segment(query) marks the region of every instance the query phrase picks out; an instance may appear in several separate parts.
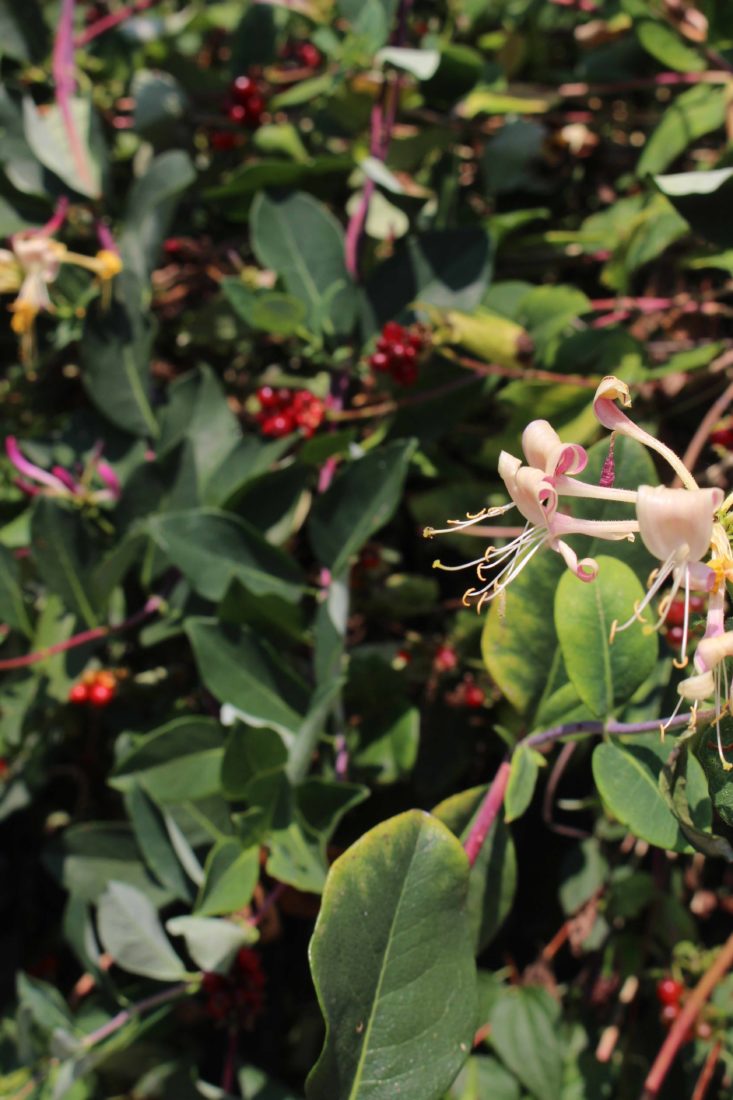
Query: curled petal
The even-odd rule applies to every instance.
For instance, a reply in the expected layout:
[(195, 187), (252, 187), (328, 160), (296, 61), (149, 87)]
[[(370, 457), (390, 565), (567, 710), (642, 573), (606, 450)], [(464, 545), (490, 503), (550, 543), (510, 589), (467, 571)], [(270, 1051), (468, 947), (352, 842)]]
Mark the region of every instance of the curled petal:
[(695, 666), (702, 672), (707, 672), (712, 670), (726, 658), (733, 656), (733, 632), (729, 631), (719, 635), (703, 638), (698, 645), (695, 654)]
[(666, 560), (671, 554), (677, 554), (679, 561), (699, 561), (707, 552), (711, 542), (714, 514), (724, 498), (720, 488), (700, 489), (673, 489), (662, 486), (640, 486), (638, 491), (637, 512), (642, 539), (652, 555), (661, 560)]
[(615, 376), (606, 376), (597, 387), (593, 402), (594, 413), (601, 424), (613, 431), (617, 431), (639, 442), (660, 454), (672, 467), (684, 485), (690, 490), (698, 487), (696, 481), (677, 455), (668, 447), (637, 425), (615, 404), (619, 400), (624, 407), (629, 407), (631, 403), (629, 387)]
[(587, 466), (587, 454), (584, 448), (577, 444), (564, 444), (554, 428), (545, 420), (536, 420), (529, 423), (522, 434), (522, 445), (528, 465), (541, 469), (550, 476), (579, 474)]
[(599, 566), (596, 560), (591, 558), (586, 558), (578, 560), (577, 556), (568, 544), (561, 540), (557, 540), (552, 546), (560, 553), (568, 568), (582, 581), (587, 582), (591, 582), (595, 580), (599, 571)]
[(5, 442), (5, 447), (8, 458), (18, 471), (33, 481), (47, 486), (56, 492), (67, 495), (69, 491), (66, 485), (57, 477), (43, 469), (24, 457), (19, 447), (15, 437), (7, 436)]
[(112, 495), (114, 499), (119, 499), (121, 492), (121, 484), (117, 475), (110, 465), (103, 460), (99, 460), (96, 465), (96, 471), (101, 480)]

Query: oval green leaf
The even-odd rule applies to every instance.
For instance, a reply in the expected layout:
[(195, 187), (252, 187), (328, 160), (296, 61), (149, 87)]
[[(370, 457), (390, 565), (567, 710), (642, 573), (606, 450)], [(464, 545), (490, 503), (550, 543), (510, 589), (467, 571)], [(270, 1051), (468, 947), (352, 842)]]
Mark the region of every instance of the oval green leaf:
[(311, 947), (312, 973), (327, 1026), (325, 1047), (307, 1085), (308, 1100), (382, 1100), (387, 1096), (399, 1096), (401, 1100), (439, 1100), (470, 1053), (476, 1018), (476, 975), (466, 907), (469, 867), (461, 845), (445, 826), (426, 813), (411, 811), (374, 827), (337, 860), (330, 871)]

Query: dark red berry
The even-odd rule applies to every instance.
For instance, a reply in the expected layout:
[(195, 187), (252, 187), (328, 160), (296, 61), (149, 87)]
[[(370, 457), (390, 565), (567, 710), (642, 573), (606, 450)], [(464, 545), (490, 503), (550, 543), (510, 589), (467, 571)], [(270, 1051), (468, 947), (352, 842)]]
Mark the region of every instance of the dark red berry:
[(88, 699), (91, 705), (95, 707), (100, 708), (107, 706), (113, 699), (116, 691), (103, 683), (96, 682), (88, 690)]
[(87, 685), (83, 683), (75, 683), (70, 689), (68, 697), (69, 702), (76, 704), (81, 704), (87, 702), (89, 698), (89, 689)]
[(322, 58), (320, 51), (311, 43), (300, 43), (296, 49), (296, 56), (303, 66), (310, 68), (316, 68), (321, 64)]
[(660, 1015), (660, 1019), (665, 1026), (669, 1027), (675, 1022), (681, 1011), (681, 1006), (677, 1002), (663, 1005)]
[(230, 96), (237, 102), (246, 104), (250, 97), (256, 90), (255, 82), (249, 77), (245, 75), (239, 75), (232, 83), (230, 87)]
[(706, 601), (704, 596), (691, 594), (689, 601), (690, 609), (691, 613), (699, 614), (704, 611)]
[(227, 108), (227, 116), (231, 122), (239, 125), (243, 125), (248, 121), (249, 113), (249, 107), (240, 103), (236, 103)]
[(0, 780), (4, 780), (8, 775), (10, 771), (10, 767), (6, 758), (0, 756)]
[(466, 706), (472, 708), (478, 708), (482, 706), (485, 700), (485, 695), (481, 688), (472, 683), (466, 683), (464, 691), (464, 701)]
[(660, 1004), (667, 1006), (673, 1005), (678, 1006), (681, 997), (686, 988), (678, 981), (669, 976), (662, 979), (657, 983), (656, 990), (656, 995)]
[(458, 656), (455, 650), (451, 646), (443, 645), (436, 650), (433, 661), (434, 668), (439, 672), (448, 672), (454, 670), (458, 664)]
[(683, 600), (675, 600), (670, 603), (666, 616), (665, 621), (668, 627), (675, 627), (682, 626), (684, 622), (685, 612), (685, 604)]
[(733, 448), (733, 428), (725, 428), (712, 432), (708, 440), (712, 444), (720, 446), (729, 450)]
[(377, 351), (370, 358), (369, 362), (373, 369), (379, 371), (385, 371), (389, 370), (390, 364), (389, 356), (385, 352)]
[(230, 131), (225, 131), (213, 131), (210, 135), (210, 143), (213, 149), (220, 152), (229, 151), (235, 148), (238, 143), (238, 138), (236, 134)]
[(279, 399), (274, 389), (269, 386), (263, 386), (258, 389), (256, 393), (257, 398), (263, 409), (270, 409), (280, 404)]
[(684, 628), (681, 626), (673, 626), (667, 630), (666, 637), (669, 644), (672, 648), (678, 648), (681, 646), (684, 636)]
[(382, 330), (382, 338), (386, 340), (393, 345), (404, 338), (405, 330), (403, 326), (394, 321), (390, 321), (385, 323)]

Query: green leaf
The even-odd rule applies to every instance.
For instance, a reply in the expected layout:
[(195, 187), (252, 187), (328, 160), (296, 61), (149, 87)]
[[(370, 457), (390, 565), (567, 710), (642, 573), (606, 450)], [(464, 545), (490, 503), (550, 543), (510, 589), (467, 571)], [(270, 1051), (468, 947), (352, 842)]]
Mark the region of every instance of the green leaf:
[[(41, 113), (31, 98), (25, 98), (23, 102), (23, 117), (25, 134), (28, 144), (40, 162), (74, 191), (89, 198), (99, 198), (102, 190), (101, 167), (97, 157), (98, 141), (93, 142), (97, 149), (92, 149), (93, 121), (91, 99), (73, 97), (69, 104), (71, 123), (75, 133), (76, 142), (72, 140), (67, 128), (67, 122), (57, 104), (47, 105)], [(74, 146), (78, 145), (78, 156), (74, 152)]]
[(299, 298), (278, 292), (258, 292), (248, 288), (237, 278), (225, 278), (221, 282), (222, 291), (236, 313), (251, 327), (280, 336), (288, 336), (293, 335), (303, 329), (307, 318), (307, 305)]
[(255, 726), (269, 726), (281, 733), (289, 741), (300, 727), (307, 704), (305, 685), (276, 655), (268, 646), (245, 628), (237, 628), (218, 623), (215, 619), (191, 618), (186, 621), (185, 629), (191, 643), (201, 676), (208, 689), (223, 703), (231, 704), (244, 720)]
[(162, 153), (150, 162), (144, 174), (136, 179), (129, 191), (125, 209), (123, 230), (120, 240), (120, 247), (126, 265), (142, 279), (147, 279), (148, 274), (155, 264), (160, 246), (169, 226), (182, 193), (192, 184), (196, 177), (194, 166), (188, 154), (177, 149)]
[(367, 303), (362, 321), (367, 336), (379, 329), (385, 321), (397, 317), (417, 301), (440, 308), (472, 310), (478, 305), (486, 289), (492, 269), (492, 243), (485, 230), (476, 227), (462, 226), (428, 232), (402, 240), (391, 258), (375, 267), (366, 285)]
[(494, 1058), (482, 1055), (471, 1057), (458, 1076), (449, 1093), (447, 1100), (520, 1100), (520, 1085), (516, 1078), (512, 1075)]
[(97, 920), (101, 943), (120, 967), (132, 973), (160, 981), (179, 981), (186, 976), (185, 968), (171, 946), (161, 926), (154, 906), (144, 894), (129, 884), (112, 881), (98, 902)]
[[(733, 193), (733, 168), (722, 168), (715, 170), (700, 171), (654, 176), (654, 183), (673, 205), (679, 214), (687, 221), (694, 232), (719, 247), (729, 249), (733, 247), (733, 226), (726, 215)], [(713, 263), (714, 258), (702, 258), (692, 266), (703, 266), (707, 262)]]
[(140, 785), (135, 784), (130, 787), (125, 796), (125, 807), (129, 818), (133, 826), (138, 844), (148, 866), (158, 880), (170, 889), (179, 900), (189, 903), (192, 899), (192, 891), (168, 832), (164, 816)]
[(252, 245), (260, 263), (275, 270), (285, 283), (287, 290), (307, 306), (310, 323), (314, 330), (335, 333), (347, 333), (353, 325), (356, 305), (356, 291), (345, 266), (343, 231), (334, 217), (312, 197), (303, 193), (295, 193), (282, 199), (263, 194), (254, 201), (251, 218)]
[(18, 971), (16, 981), (17, 995), (21, 1008), (28, 1012), (37, 1026), (50, 1037), (58, 1028), (67, 1031), (74, 1028), (72, 1016), (61, 993), (53, 985), (32, 977), (22, 971)]
[(330, 488), (315, 500), (311, 513), (309, 529), (311, 542), (320, 562), (338, 575), (367, 540), (390, 520), (400, 500), (410, 460), (415, 450), (416, 442), (400, 440), (384, 445), (347, 466), (335, 479)]
[(680, 94), (666, 110), (660, 122), (647, 140), (637, 166), (637, 175), (655, 174), (662, 171), (694, 142), (703, 136), (724, 126), (727, 98), (726, 88), (699, 84)]
[(524, 985), (505, 991), (494, 1004), (489, 1017), (491, 1043), (500, 1059), (516, 1076), (536, 1100), (557, 1100), (562, 1094), (563, 1066), (563, 1050), (558, 1032), (559, 1006), (545, 989)]
[(207, 599), (217, 601), (223, 598), (234, 579), (255, 595), (274, 595), (293, 603), (298, 601), (302, 591), (302, 577), (293, 559), (266, 541), (256, 528), (236, 516), (213, 509), (192, 509), (187, 511), (162, 513), (152, 517), (145, 523), (145, 528), (170, 562), (180, 569), (195, 591)]
[(503, 693), (520, 713), (527, 713), (536, 705), (545, 690), (558, 654), (558, 642), (552, 612), (555, 591), (564, 567), (560, 556), (546, 550), (536, 556), (508, 587), (502, 608), (498, 599), (493, 601), (482, 633), (482, 653), (487, 669)]
[(139, 288), (134, 280), (124, 273), (117, 280), (116, 295), (108, 309), (98, 300), (93, 302), (86, 316), (81, 346), (82, 378), (86, 392), (102, 414), (113, 424), (135, 435), (156, 437), (158, 433), (158, 425), (147, 394), (150, 386), (149, 368), (152, 333), (149, 320), (140, 307)]
[(49, 498), (40, 496), (36, 499), (31, 519), (31, 536), (33, 547), (33, 555), (42, 578), (50, 590), (60, 596), (65, 606), (91, 628), (99, 624), (96, 603), (89, 585), (92, 558), (89, 534), (79, 513), (73, 512)]
[(206, 917), (181, 915), (170, 919), (166, 922), (166, 930), (175, 936), (183, 936), (187, 950), (196, 965), (206, 972), (228, 973), (232, 963), (238, 952), (243, 946), (256, 942), (258, 934), (254, 927), (225, 920)]
[(274, 879), (292, 886), (301, 891), (318, 894), (323, 890), (327, 874), (327, 863), (325, 857), (325, 845), (317, 838), (302, 828), (298, 821), (292, 820), (285, 827), (273, 829), (268, 838), (269, 854), (266, 867), (268, 874)]
[(205, 868), (205, 876), (195, 906), (195, 913), (200, 916), (215, 916), (232, 913), (244, 908), (250, 901), (259, 877), (259, 846), (244, 848), (238, 840), (226, 839), (214, 846), (208, 856)]
[[(730, 771), (725, 768), (719, 756), (715, 725), (711, 723), (702, 726), (696, 749), (696, 754), (704, 770), (715, 811), (728, 826), (733, 826), (733, 779)], [(720, 723), (721, 741), (727, 762), (733, 762), (733, 719), (724, 716)], [(688, 803), (691, 798), (688, 792)]]
[(505, 821), (509, 823), (521, 817), (529, 806), (534, 793), (539, 772), (539, 768), (544, 762), (544, 758), (530, 747), (520, 744), (511, 759), (511, 769), (504, 802), (505, 808)]
[[(594, 779), (604, 803), (612, 815), (637, 836), (660, 848), (680, 852), (691, 850), (678, 821), (660, 789), (660, 775), (672, 748), (669, 742), (662, 744), (653, 734), (599, 744), (594, 751), (592, 761)], [(689, 759), (687, 777), (692, 823), (702, 831), (710, 831), (711, 811), (704, 774), (693, 757)]]
[(560, 579), (555, 600), (555, 625), (567, 673), (580, 698), (596, 716), (604, 718), (612, 714), (615, 707), (627, 701), (652, 672), (657, 659), (658, 641), (656, 634), (644, 632), (640, 623), (636, 622), (622, 632), (618, 632), (612, 645), (609, 640), (613, 622), (626, 622), (644, 595), (644, 589), (637, 577), (628, 565), (613, 558), (601, 556), (598, 560), (599, 574), (594, 582), (582, 582), (569, 571)]
[(387, 46), (379, 50), (375, 57), (375, 61), (379, 64), (388, 64), (411, 74), (421, 81), (429, 80), (436, 72), (440, 63), (440, 51), (433, 49), (417, 49)]
[(140, 858), (140, 853), (132, 831), (127, 824), (93, 823), (70, 826), (51, 844), (45, 855), (45, 861), (54, 876), (68, 893), (88, 902), (96, 902), (110, 881), (125, 882), (144, 892), (154, 905), (160, 906), (168, 903), (174, 897), (168, 888), (159, 886), (148, 873)]
[(602, 853), (598, 840), (593, 836), (582, 841), (567, 854), (562, 863), (559, 896), (563, 911), (567, 916), (571, 916), (579, 911), (603, 885), (607, 879), (609, 871), (608, 864)]
[(20, 570), (17, 562), (10, 550), (4, 545), (0, 544), (0, 619), (10, 627), (21, 631), (26, 637), (31, 638), (33, 634), (33, 628), (29, 618), (20, 581)]
[(382, 823), (360, 838), (331, 868), (311, 946), (311, 965), (319, 1000), (327, 1025), (325, 1047), (307, 1083), (308, 1100), (378, 1100), (398, 1093), (402, 1100), (440, 1100), (470, 1051), (475, 1023), (475, 966), (466, 910), (469, 867), (460, 844), (440, 822), (426, 814), (413, 810)]
[(643, 19), (634, 23), (634, 30), (639, 41), (646, 51), (666, 68), (681, 72), (700, 72), (706, 68), (706, 62), (700, 51), (696, 50), (687, 44), (676, 29), (666, 23), (652, 19)]
[(222, 729), (216, 721), (201, 717), (193, 716), (176, 720), (147, 735), (129, 752), (119, 760), (111, 774), (110, 785), (124, 790), (130, 787), (132, 780), (140, 783), (151, 797), (159, 803), (196, 801), (220, 790), (220, 772), (224, 751)]
[(288, 760), (288, 753), (282, 739), (275, 731), (265, 728), (250, 728), (237, 724), (232, 730), (227, 741), (221, 772), (222, 789), (226, 797), (230, 799), (245, 798), (248, 785), (256, 778), (283, 770)]
[(40, 7), (37, 0), (31, 0), (20, 8), (10, 0), (3, 0), (0, 6), (0, 55), (26, 62), (41, 63), (48, 54), (48, 34)]

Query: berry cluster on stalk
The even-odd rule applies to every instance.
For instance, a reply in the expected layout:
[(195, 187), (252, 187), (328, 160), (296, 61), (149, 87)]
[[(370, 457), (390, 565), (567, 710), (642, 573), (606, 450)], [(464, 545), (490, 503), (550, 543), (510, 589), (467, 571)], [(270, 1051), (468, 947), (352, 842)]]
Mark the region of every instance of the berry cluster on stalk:
[(275, 388), (268, 386), (258, 388), (256, 395), (260, 405), (260, 410), (256, 415), (256, 419), (261, 428), (263, 435), (276, 438), (285, 436), (299, 428), (306, 438), (310, 438), (320, 426), (323, 421), (325, 413), (325, 406), (323, 401), (305, 389), (294, 391), (285, 387)]
[(264, 989), (266, 980), (259, 957), (254, 951), (248, 948), (241, 948), (237, 955), (233, 967), (228, 975), (211, 972), (204, 973), (201, 987), (205, 997), (205, 1009), (210, 1018), (217, 1022), (226, 1022), (231, 1025), (238, 1024), (245, 1027), (250, 1027), (264, 1007)]
[(110, 704), (117, 694), (118, 679), (114, 672), (107, 670), (91, 671), (84, 674), (80, 681), (71, 686), (68, 697), (69, 702), (77, 705), (88, 704), (96, 708), (103, 708)]
[(417, 380), (418, 374), (419, 357), (424, 348), (424, 335), (415, 327), (406, 328), (393, 320), (385, 324), (376, 345), (376, 351), (369, 357), (368, 363), (376, 372), (389, 373), (393, 380), (400, 385), (412, 385)]
[(226, 106), (226, 113), (230, 121), (252, 130), (257, 129), (261, 123), (262, 118), (266, 105), (260, 86), (253, 78), (247, 75), (240, 75), (233, 80), (230, 86)]

